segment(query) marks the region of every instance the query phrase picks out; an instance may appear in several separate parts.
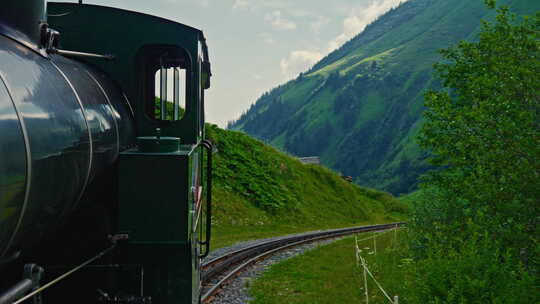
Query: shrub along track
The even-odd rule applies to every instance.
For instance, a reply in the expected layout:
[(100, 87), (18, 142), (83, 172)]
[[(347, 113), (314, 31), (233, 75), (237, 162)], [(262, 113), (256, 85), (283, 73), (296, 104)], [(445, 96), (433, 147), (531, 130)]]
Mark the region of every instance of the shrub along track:
[(279, 251), (307, 243), (357, 233), (376, 231), (380, 231), (395, 228), (404, 225), (403, 221), (396, 223), (365, 226), (328, 230), (304, 233), (261, 241), (249, 246), (223, 255), (215, 258), (203, 264), (202, 269), (202, 281), (203, 285), (202, 302), (207, 303), (212, 300), (213, 296), (223, 288), (227, 281), (237, 275), (249, 266)]

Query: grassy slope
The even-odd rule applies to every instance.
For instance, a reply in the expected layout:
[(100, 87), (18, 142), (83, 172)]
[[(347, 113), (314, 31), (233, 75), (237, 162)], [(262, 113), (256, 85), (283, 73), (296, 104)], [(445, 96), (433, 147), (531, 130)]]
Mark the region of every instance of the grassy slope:
[(400, 196), (399, 199), (401, 202), (410, 207), (412, 207), (415, 202), (418, 202), (423, 200), (425, 193), (425, 189), (421, 188), (417, 190), (406, 195)]
[[(368, 27), (364, 32), (324, 59), (304, 75), (263, 95), (251, 109), (232, 126), (269, 142), (296, 155), (303, 156), (319, 155), (325, 164), (345, 174), (355, 177), (356, 182), (397, 194), (409, 192), (413, 189), (418, 176), (428, 168), (424, 161), (425, 155), (413, 141), (420, 127), (424, 91), (438, 86), (432, 75), (432, 64), (440, 58), (436, 51), (454, 44), (461, 39), (474, 39), (481, 18), (491, 18), (493, 12), (486, 10), (482, 0), (411, 0), (390, 12)], [(509, 4), (520, 14), (529, 14), (540, 9), (540, 1), (520, 0), (499, 0), (499, 4)]]
[(329, 169), (315, 165), (306, 165), (240, 132), (226, 131), (214, 126), (207, 126), (207, 137), (212, 139), (219, 151), (215, 154), (214, 175), (214, 211), (213, 222), (214, 234), (213, 249), (223, 247), (239, 241), (311, 230), (396, 221), (405, 218), (408, 209), (389, 194), (357, 186), (346, 181)]
[[(342, 240), (318, 248), (273, 266), (251, 285), (250, 293), (254, 298), (253, 304), (290, 303), (329, 303), (365, 303), (364, 280), (362, 270), (357, 264), (355, 253), (355, 238), (349, 237)], [(392, 231), (378, 237), (376, 241), (377, 253), (375, 253), (372, 239), (359, 242), (359, 246), (370, 270), (388, 293), (392, 296), (399, 293), (398, 287), (403, 283), (402, 266), (408, 262), (396, 252), (402, 248), (401, 231), (396, 235)], [(372, 279), (368, 279), (368, 294), (370, 303), (388, 303), (388, 301), (378, 289)], [(358, 240), (370, 237), (372, 233), (358, 235)]]

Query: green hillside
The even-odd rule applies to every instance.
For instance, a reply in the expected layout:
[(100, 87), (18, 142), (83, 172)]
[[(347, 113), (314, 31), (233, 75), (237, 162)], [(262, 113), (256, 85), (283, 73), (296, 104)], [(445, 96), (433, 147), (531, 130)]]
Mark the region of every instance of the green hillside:
[(213, 223), (215, 239), (213, 248), (225, 246), (243, 240), (266, 237), (311, 230), (334, 228), (372, 223), (382, 223), (403, 220), (408, 212), (408, 208), (387, 193), (360, 187), (346, 181), (334, 172), (321, 166), (302, 164), (297, 160), (240, 132), (227, 131), (212, 125), (207, 127), (207, 137), (211, 138), (216, 148), (214, 167), (214, 210)]
[[(418, 176), (429, 168), (425, 161), (426, 153), (421, 151), (414, 140), (422, 122), (423, 94), (427, 89), (436, 89), (440, 87), (432, 75), (432, 65), (441, 58), (437, 51), (463, 40), (474, 40), (479, 30), (479, 19), (492, 19), (494, 12), (486, 9), (483, 0), (410, 0), (382, 16), (357, 36), (319, 62), (311, 69), (297, 78), (266, 93), (241, 117), (228, 127), (246, 132), (292, 154), (299, 156), (320, 156), (324, 164), (346, 175), (354, 176), (356, 183), (399, 194), (407, 193), (415, 189)], [(540, 9), (540, 1), (524, 0), (498, 0), (499, 4), (509, 5), (517, 14), (531, 14)]]

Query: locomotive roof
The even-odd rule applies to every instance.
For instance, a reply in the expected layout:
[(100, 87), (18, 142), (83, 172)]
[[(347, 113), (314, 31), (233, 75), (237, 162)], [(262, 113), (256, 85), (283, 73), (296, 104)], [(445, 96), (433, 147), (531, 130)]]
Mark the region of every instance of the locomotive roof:
[[(96, 9), (99, 9), (111, 11), (118, 11), (120, 12), (138, 16), (144, 18), (155, 19), (155, 21), (166, 23), (170, 23), (185, 28), (186, 31), (190, 31), (197, 32), (203, 34), (202, 30), (196, 28), (188, 25), (165, 18), (141, 12), (130, 10), (113, 7), (91, 4), (68, 3), (64, 2), (48, 2), (48, 7), (55, 8), (54, 6), (57, 5), (63, 9), (69, 8), (70, 9), (77, 10), (77, 8), (86, 7), (92, 7)], [(63, 12), (56, 12), (53, 14), (48, 13), (50, 17), (59, 17), (66, 16), (72, 13), (74, 11), (65, 11)]]

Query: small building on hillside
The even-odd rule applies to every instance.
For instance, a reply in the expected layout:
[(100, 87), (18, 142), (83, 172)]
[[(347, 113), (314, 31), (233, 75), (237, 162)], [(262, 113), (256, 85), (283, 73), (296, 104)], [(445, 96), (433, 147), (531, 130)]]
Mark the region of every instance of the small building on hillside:
[(320, 165), (320, 158), (317, 156), (312, 156), (310, 157), (300, 157), (297, 159), (301, 162), (305, 164), (315, 164)]

